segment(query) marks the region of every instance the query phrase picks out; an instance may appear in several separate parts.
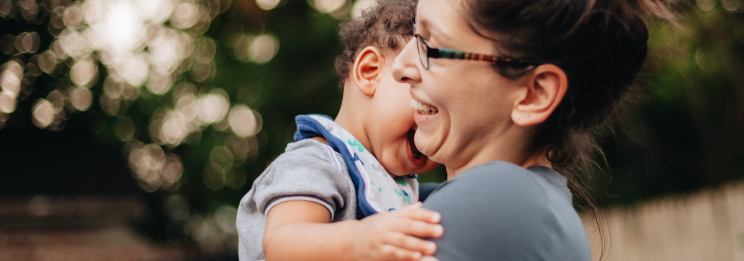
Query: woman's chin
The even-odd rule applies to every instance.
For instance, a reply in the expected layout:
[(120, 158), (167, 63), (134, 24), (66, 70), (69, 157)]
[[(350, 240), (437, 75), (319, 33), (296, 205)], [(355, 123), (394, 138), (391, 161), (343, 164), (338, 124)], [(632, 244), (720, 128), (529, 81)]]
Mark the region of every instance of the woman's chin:
[(431, 145), (433, 141), (432, 137), (420, 131), (417, 131), (414, 137), (414, 142), (416, 146), (421, 153), (427, 157), (431, 157), (431, 154), (434, 152)]
[(422, 154), (431, 158), (432, 154), (436, 152), (436, 148), (441, 144), (441, 135), (444, 133), (440, 130), (441, 120), (441, 113), (427, 115), (423, 115), (417, 112), (414, 117), (418, 127), (413, 138), (415, 145)]

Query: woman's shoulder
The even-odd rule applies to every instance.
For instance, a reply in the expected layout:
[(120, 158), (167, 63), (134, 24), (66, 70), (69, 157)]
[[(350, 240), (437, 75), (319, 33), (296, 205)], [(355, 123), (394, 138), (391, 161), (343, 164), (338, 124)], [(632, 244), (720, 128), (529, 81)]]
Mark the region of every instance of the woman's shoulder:
[(579, 218), (571, 203), (571, 196), (566, 184), (565, 178), (556, 172), (547, 168), (526, 168), (507, 162), (489, 162), (469, 169), (442, 185), (428, 197), (424, 207), (439, 208), (450, 212), (457, 211), (458, 215), (481, 216), (493, 216), (504, 219), (514, 219), (518, 222), (531, 222), (530, 218), (524, 218), (527, 216), (539, 218), (541, 223), (555, 223), (566, 216)]
[[(457, 206), (461, 208), (472, 208), (469, 212), (477, 212), (486, 215), (488, 210), (497, 208), (501, 211), (507, 210), (511, 212), (520, 211), (529, 211), (531, 215), (540, 214), (549, 214), (551, 208), (546, 201), (547, 195), (534, 174), (529, 170), (507, 162), (489, 162), (467, 170), (443, 184), (426, 200), (426, 206), (439, 207), (448, 209)], [(456, 202), (467, 202), (467, 204), (456, 204)]]
[(563, 199), (555, 200), (564, 196), (550, 189), (556, 186), (549, 176), (506, 162), (491, 162), (467, 170), (443, 185), (426, 200), (424, 207), (439, 212), (442, 216), (442, 224), (446, 231), (441, 239), (435, 241), (438, 246), (437, 259), (446, 260), (590, 260), (588, 241), (582, 223), (571, 204)]
[(438, 188), (435, 193), (456, 194), (464, 196), (471, 193), (460, 194), (459, 191), (470, 191), (477, 195), (485, 197), (507, 195), (529, 197), (545, 197), (540, 185), (544, 180), (533, 172), (520, 166), (507, 162), (495, 161), (476, 166), (463, 172)]

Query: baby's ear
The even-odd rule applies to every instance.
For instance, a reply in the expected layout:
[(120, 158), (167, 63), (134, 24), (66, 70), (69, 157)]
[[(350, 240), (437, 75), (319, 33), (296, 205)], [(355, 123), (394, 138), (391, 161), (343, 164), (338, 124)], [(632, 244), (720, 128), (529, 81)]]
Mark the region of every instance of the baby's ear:
[(354, 62), (351, 75), (353, 81), (363, 94), (370, 97), (374, 95), (380, 81), (381, 76), (381, 72), (385, 63), (384, 57), (378, 48), (372, 46), (368, 46), (361, 51)]

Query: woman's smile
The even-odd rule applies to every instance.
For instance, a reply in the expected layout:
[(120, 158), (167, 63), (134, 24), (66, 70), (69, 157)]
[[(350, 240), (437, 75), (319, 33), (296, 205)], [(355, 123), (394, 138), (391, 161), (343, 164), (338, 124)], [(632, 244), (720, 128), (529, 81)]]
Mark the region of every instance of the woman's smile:
[(414, 119), (419, 126), (426, 125), (435, 119), (439, 114), (439, 109), (435, 106), (425, 103), (413, 98), (411, 101), (411, 106), (415, 110)]
[(435, 136), (442, 136), (435, 134), (440, 134), (443, 132), (437, 127), (441, 127), (441, 115), (439, 107), (436, 106), (428, 102), (423, 101), (411, 91), (412, 100), (411, 101), (411, 106), (414, 110), (414, 120), (418, 128), (415, 133), (415, 137), (414, 141), (423, 154), (431, 157), (435, 152), (437, 147), (439, 147), (432, 143), (441, 143), (441, 141), (434, 142), (440, 140)]
[(411, 99), (411, 105), (416, 111), (416, 113), (423, 115), (433, 115), (438, 113), (438, 111), (437, 107), (423, 103), (415, 99)]

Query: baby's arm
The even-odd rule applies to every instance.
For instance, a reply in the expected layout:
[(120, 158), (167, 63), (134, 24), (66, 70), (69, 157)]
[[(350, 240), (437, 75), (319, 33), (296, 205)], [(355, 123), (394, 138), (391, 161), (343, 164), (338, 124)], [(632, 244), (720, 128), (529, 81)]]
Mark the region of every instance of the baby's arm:
[(424, 255), (434, 255), (437, 245), (419, 238), (440, 238), (444, 230), (438, 224), (441, 218), (438, 213), (421, 208), (419, 204), (393, 212), (376, 214), (361, 220), (351, 220), (329, 223), (330, 215), (327, 208), (315, 202), (298, 200), (280, 203), (271, 208), (267, 216), (266, 230), (263, 239), (264, 253), (267, 261), (294, 260), (418, 260)]

